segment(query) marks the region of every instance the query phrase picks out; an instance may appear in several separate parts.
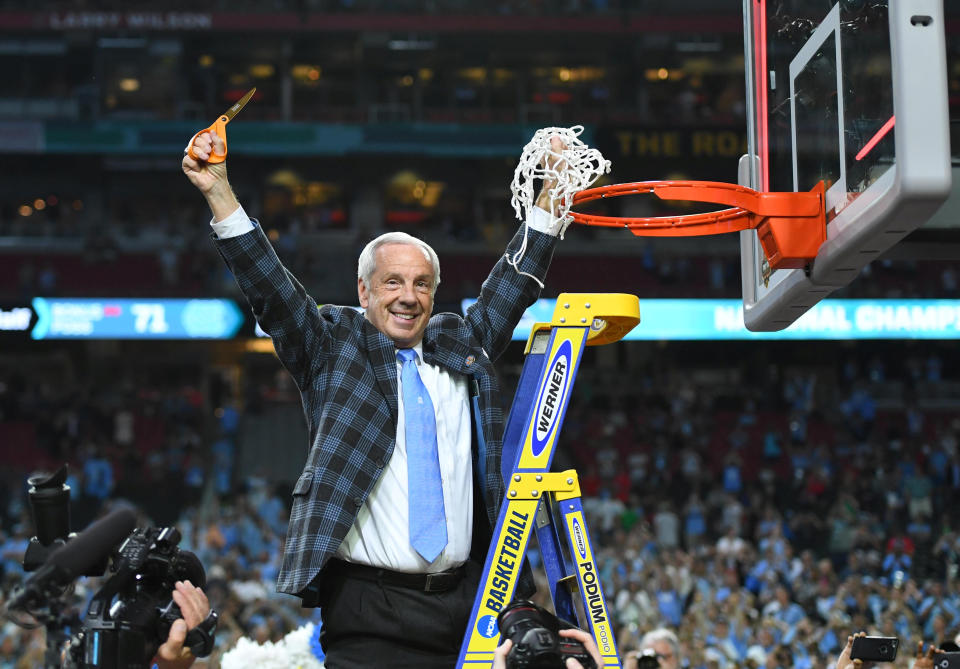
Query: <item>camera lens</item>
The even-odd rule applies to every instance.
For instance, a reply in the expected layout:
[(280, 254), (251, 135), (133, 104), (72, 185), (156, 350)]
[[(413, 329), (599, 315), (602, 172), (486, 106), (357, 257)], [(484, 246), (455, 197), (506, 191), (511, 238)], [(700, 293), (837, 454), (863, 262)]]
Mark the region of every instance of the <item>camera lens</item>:
[(889, 650), (888, 646), (884, 645), (879, 646), (879, 651), (881, 655), (885, 655), (889, 654)]
[(504, 637), (512, 640), (514, 645), (507, 657), (506, 665), (508, 669), (538, 669), (542, 667), (564, 667), (558, 632), (559, 621), (550, 613), (529, 601), (517, 600), (506, 607), (498, 614), (498, 626)]
[(70, 510), (69, 506), (70, 488), (65, 482), (67, 477), (66, 464), (52, 475), (36, 475), (28, 479), (29, 488), (28, 494), (39, 542), (44, 546), (49, 546), (57, 539), (67, 539), (70, 532)]

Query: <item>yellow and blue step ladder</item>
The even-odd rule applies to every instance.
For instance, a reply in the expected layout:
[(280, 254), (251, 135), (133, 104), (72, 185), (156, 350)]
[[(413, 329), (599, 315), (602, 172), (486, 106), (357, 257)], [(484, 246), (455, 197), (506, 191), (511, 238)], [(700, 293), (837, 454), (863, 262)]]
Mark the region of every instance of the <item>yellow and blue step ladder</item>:
[[(505, 428), (502, 461), (506, 492), (458, 659), (457, 669), (490, 669), (498, 642), (497, 614), (512, 600), (531, 534), (535, 531), (556, 615), (591, 632), (607, 668), (620, 666), (613, 630), (596, 567), (581, 503), (577, 471), (550, 472), (551, 463), (584, 348), (618, 341), (640, 322), (638, 297), (629, 294), (559, 294), (551, 321), (533, 326), (526, 348), (526, 358)], [(575, 605), (573, 589), (580, 593), (580, 611)]]

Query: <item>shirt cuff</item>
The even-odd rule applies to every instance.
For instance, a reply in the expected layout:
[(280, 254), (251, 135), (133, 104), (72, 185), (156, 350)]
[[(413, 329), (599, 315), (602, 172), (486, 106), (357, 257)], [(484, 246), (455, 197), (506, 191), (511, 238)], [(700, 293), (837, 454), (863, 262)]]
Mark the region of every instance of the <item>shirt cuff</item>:
[(234, 212), (221, 221), (211, 219), (210, 224), (214, 232), (219, 239), (224, 239), (239, 236), (253, 230), (254, 226), (241, 205)]
[(526, 222), (529, 227), (540, 232), (556, 237), (560, 232), (563, 226), (563, 220), (554, 221), (550, 213), (539, 207), (535, 206), (529, 210)]

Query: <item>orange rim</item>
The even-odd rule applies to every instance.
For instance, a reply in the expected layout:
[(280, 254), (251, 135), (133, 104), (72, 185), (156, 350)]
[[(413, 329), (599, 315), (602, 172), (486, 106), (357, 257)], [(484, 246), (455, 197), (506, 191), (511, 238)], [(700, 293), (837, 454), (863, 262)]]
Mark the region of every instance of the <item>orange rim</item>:
[(774, 267), (799, 267), (814, 257), (827, 234), (822, 181), (811, 192), (759, 192), (747, 187), (721, 182), (689, 181), (647, 181), (597, 187), (583, 190), (575, 194), (572, 200), (573, 206), (601, 199), (626, 195), (652, 193), (662, 200), (686, 200), (726, 205), (730, 208), (704, 213), (657, 217), (627, 217), (607, 216), (570, 211), (573, 221), (583, 225), (626, 228), (638, 236), (694, 236), (719, 234), (751, 229), (757, 229), (769, 260)]
[(647, 181), (603, 186), (583, 190), (574, 195), (572, 205), (582, 204), (599, 199), (626, 195), (652, 193), (662, 200), (686, 200), (730, 205), (729, 209), (696, 214), (659, 217), (626, 217), (604, 216), (571, 211), (572, 220), (581, 224), (608, 227), (625, 227), (645, 230), (668, 229), (688, 229), (694, 226), (719, 225), (723, 228), (713, 231), (705, 230), (696, 234), (714, 234), (752, 228), (757, 226), (762, 218), (770, 216), (803, 217), (818, 216), (822, 208), (822, 200), (816, 192), (793, 192), (762, 193), (746, 187), (722, 182), (690, 181)]

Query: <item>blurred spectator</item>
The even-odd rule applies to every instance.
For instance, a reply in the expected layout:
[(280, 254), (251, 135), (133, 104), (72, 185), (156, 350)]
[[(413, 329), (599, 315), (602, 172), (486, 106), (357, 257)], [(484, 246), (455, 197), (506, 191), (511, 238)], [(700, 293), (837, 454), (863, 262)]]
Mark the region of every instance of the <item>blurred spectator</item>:
[(670, 629), (653, 629), (646, 633), (641, 640), (640, 645), (641, 652), (648, 649), (654, 651), (662, 669), (678, 669), (683, 664), (678, 637)]

